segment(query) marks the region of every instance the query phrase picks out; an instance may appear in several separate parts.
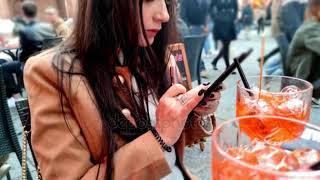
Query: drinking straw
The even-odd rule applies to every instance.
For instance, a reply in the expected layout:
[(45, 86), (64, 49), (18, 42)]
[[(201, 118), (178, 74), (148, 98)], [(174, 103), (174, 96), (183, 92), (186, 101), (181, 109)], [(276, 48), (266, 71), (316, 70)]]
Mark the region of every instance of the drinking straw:
[(310, 169), (315, 171), (320, 170), (320, 161), (319, 161), (311, 166), (310, 165)]
[[(247, 79), (241, 66), (238, 60), (238, 58), (235, 58), (234, 61), (237, 67), (237, 69), (239, 73), (240, 76), (245, 88), (249, 90), (251, 90), (251, 88)], [(252, 92), (248, 91), (249, 95), (252, 96), (253, 96)]]
[(260, 65), (260, 71), (259, 86), (259, 100), (260, 98), (262, 87), (262, 83), (263, 69), (264, 59), (265, 45), (265, 41), (266, 41), (265, 37), (265, 33), (263, 30), (261, 38), (261, 47), (260, 54), (261, 58)]
[[(216, 91), (220, 84), (233, 72), (236, 68), (237, 67), (235, 62), (231, 64), (217, 79), (206, 91), (204, 94), (204, 99), (210, 96), (210, 94), (214, 91)], [(243, 53), (237, 58), (239, 63), (241, 63), (252, 53), (253, 49), (252, 48), (247, 51), (248, 52)]]

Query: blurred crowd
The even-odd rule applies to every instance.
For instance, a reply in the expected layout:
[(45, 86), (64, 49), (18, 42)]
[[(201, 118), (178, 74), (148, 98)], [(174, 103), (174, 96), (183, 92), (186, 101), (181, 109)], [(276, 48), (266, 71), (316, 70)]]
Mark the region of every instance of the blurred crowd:
[[(264, 59), (264, 70), (267, 75), (282, 75), (298, 77), (310, 81), (314, 86), (314, 96), (319, 98), (320, 84), (320, 64), (319, 60), (320, 50), (319, 42), (320, 38), (319, 28), (320, 14), (320, 0), (270, 0), (272, 1), (261, 0), (180, 0), (178, 26), (180, 30), (182, 37), (191, 36), (196, 36), (200, 34), (207, 34), (207, 39), (203, 45), (202, 57), (213, 57), (211, 63), (214, 70), (217, 70), (217, 63), (222, 57), (227, 68), (230, 64), (230, 45), (232, 41), (236, 40), (239, 33), (242, 32), (245, 39), (250, 40), (250, 31), (256, 30), (259, 35), (265, 31), (265, 26), (271, 26), (272, 35), (278, 46), (270, 52), (266, 52)], [(202, 58), (201, 63), (201, 76), (205, 78), (209, 75), (204, 66), (203, 59), (209, 58)], [(260, 62), (260, 58), (257, 58)]]
[[(1, 50), (0, 55), (0, 63), (3, 68), (3, 74), (6, 85), (7, 96), (17, 99), (21, 98), (23, 85), (23, 68), (25, 63), (30, 56), (41, 51), (54, 46), (69, 36), (71, 32), (71, 20), (66, 21), (59, 17), (58, 10), (52, 7), (48, 7), (44, 10), (39, 10), (37, 4), (32, 1), (24, 1), (21, 5), (21, 13), (12, 19), (0, 21), (1, 27), (3, 27), (0, 34), (0, 46)], [(38, 15), (41, 11), (44, 15), (44, 21), (39, 21)]]

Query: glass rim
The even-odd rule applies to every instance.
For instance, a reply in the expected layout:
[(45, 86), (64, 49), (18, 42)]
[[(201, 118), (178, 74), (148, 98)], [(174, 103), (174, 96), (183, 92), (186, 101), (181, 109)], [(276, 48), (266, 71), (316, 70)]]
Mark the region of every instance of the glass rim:
[[(295, 92), (288, 93), (280, 92), (267, 92), (268, 94), (277, 95), (284, 95), (293, 94), (302, 93), (310, 91), (312, 92), (313, 87), (312, 83), (309, 82), (305, 80), (294, 77), (285, 76), (271, 75), (264, 75), (261, 77), (266, 78), (264, 77), (277, 78), (284, 78), (294, 80), (300, 81), (304, 83), (308, 86), (308, 88)], [(241, 85), (242, 80), (241, 79), (237, 81), (237, 87), (248, 92), (255, 93), (260, 93), (256, 91), (255, 90), (246, 88), (242, 83)], [(256, 75), (258, 76), (247, 76), (248, 80), (250, 78), (260, 78), (260, 76)]]
[(264, 168), (258, 166), (247, 164), (249, 163), (244, 162), (233, 157), (221, 148), (220, 146), (217, 142), (217, 135), (223, 127), (229, 124), (231, 124), (235, 122), (240, 122), (238, 121), (242, 119), (253, 118), (259, 118), (263, 117), (268, 118), (278, 118), (284, 120), (295, 122), (301, 124), (307, 125), (307, 126), (320, 132), (320, 127), (309, 123), (291, 118), (282, 117), (278, 116), (260, 115), (255, 115), (253, 116), (243, 116), (234, 118), (230, 120), (224, 122), (217, 126), (212, 135), (212, 141), (213, 145), (218, 152), (220, 154), (226, 159), (227, 159), (238, 164), (239, 165), (252, 170), (260, 172), (263, 172), (270, 175), (282, 177), (314, 177), (319, 176), (320, 178), (320, 170), (314, 171), (307, 171), (301, 172), (295, 171), (283, 172), (272, 170), (267, 170)]

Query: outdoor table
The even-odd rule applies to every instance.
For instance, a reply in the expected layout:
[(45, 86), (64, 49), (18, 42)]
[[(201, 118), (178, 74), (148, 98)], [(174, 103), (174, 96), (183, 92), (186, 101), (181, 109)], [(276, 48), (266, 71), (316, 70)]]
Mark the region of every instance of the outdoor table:
[(320, 126), (320, 107), (313, 107), (311, 111), (311, 115), (310, 122), (312, 124), (316, 124), (314, 125)]

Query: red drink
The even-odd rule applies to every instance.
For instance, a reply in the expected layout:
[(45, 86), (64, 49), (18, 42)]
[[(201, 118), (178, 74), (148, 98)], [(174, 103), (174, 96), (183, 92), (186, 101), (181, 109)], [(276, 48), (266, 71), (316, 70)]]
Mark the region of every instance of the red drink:
[[(293, 151), (285, 150), (281, 148), (281, 143), (277, 142), (263, 141), (259, 139), (254, 139), (240, 128), (240, 123), (259, 123), (254, 121), (259, 121), (262, 119), (272, 120), (274, 123), (285, 122), (297, 127), (303, 127), (304, 130), (312, 131), (312, 136), (320, 136), (320, 128), (298, 120), (272, 116), (252, 116), (250, 117), (241, 117), (224, 123), (218, 126), (215, 130), (212, 137), (212, 176), (214, 180), (240, 180), (298, 180), (316, 180), (320, 179), (320, 171), (310, 171), (309, 167), (320, 160), (320, 152), (309, 149), (300, 149)], [(298, 135), (294, 135), (291, 139), (297, 139), (301, 137)], [(265, 133), (265, 137), (272, 136), (272, 135)], [(253, 131), (248, 126), (246, 130)]]
[[(237, 90), (236, 111), (236, 116), (239, 117), (243, 116), (262, 115), (278, 116), (296, 119), (301, 121), (308, 122), (310, 115), (311, 108), (312, 86), (311, 84), (305, 81), (293, 78), (276, 76), (263, 76), (262, 88), (269, 91), (264, 90), (260, 91), (257, 87), (252, 90), (245, 89), (239, 82)], [(281, 141), (291, 140), (300, 135), (303, 130), (303, 126), (295, 126), (289, 122), (275, 122), (269, 119), (260, 118), (259, 121), (255, 119), (246, 123), (240, 123), (241, 130), (247, 132), (249, 137), (260, 139), (260, 140)], [(249, 77), (248, 80), (253, 86), (259, 81), (258, 77)], [(277, 131), (274, 130), (277, 126)]]
[(304, 149), (296, 150), (292, 152), (284, 150), (279, 147), (259, 142), (255, 142), (250, 145), (241, 147), (233, 148), (229, 148), (226, 152), (233, 158), (246, 164), (254, 166), (261, 169), (261, 171), (255, 171), (248, 168), (243, 168), (239, 167), (238, 163), (231, 160), (226, 159), (219, 161), (214, 161), (213, 165), (214, 167), (213, 171), (220, 171), (218, 172), (213, 172), (216, 176), (212, 179), (219, 179), (238, 180), (240, 176), (242, 180), (261, 179), (277, 179), (278, 177), (267, 172), (262, 170), (264, 169), (269, 171), (282, 172), (297, 172), (310, 173), (309, 167), (320, 160), (320, 152), (310, 149)]

